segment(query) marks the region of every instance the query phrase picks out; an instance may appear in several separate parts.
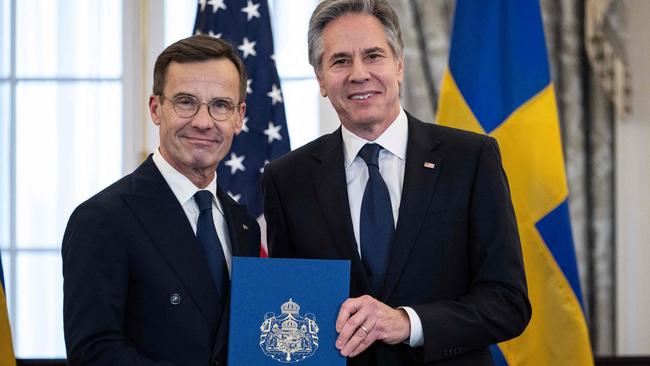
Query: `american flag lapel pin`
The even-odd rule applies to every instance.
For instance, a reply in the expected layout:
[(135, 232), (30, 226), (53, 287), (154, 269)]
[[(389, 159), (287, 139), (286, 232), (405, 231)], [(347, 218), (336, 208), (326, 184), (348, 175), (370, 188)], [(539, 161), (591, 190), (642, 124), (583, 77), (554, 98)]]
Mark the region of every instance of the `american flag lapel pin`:
[(248, 230), (248, 226), (246, 224), (242, 224), (242, 228), (245, 232), (246, 231)]
[(424, 162), (424, 167), (429, 169), (433, 169), (435, 168), (435, 164), (431, 162)]

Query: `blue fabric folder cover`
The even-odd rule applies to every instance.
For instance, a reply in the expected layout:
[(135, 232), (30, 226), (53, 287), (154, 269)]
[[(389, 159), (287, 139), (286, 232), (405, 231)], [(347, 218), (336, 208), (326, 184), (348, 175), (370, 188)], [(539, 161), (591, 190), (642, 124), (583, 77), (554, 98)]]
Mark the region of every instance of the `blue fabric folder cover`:
[(349, 297), (350, 260), (338, 260), (286, 259), (265, 258), (233, 257), (228, 352), (228, 366), (247, 365), (294, 365), (307, 366), (322, 365), (333, 366), (346, 364), (346, 360), (335, 347), (336, 334), (335, 323), (341, 303)]

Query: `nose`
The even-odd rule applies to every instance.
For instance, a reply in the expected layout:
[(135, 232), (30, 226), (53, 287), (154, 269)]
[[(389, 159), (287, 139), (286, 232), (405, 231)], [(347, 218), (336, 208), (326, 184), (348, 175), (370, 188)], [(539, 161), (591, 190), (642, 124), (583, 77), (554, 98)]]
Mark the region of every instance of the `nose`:
[(351, 65), (350, 78), (350, 82), (362, 82), (366, 81), (370, 79), (370, 75), (367, 67), (362, 60), (354, 60)]
[(210, 116), (207, 104), (201, 104), (197, 113), (192, 119), (192, 126), (199, 129), (208, 129), (214, 126), (214, 119)]

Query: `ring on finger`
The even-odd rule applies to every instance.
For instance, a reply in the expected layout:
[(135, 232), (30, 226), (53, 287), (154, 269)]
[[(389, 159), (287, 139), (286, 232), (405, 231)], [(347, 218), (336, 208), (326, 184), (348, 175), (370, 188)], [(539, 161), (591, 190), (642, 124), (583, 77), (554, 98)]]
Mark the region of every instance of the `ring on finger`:
[(364, 331), (366, 335), (369, 334), (369, 330), (362, 325), (361, 324), (360, 329)]

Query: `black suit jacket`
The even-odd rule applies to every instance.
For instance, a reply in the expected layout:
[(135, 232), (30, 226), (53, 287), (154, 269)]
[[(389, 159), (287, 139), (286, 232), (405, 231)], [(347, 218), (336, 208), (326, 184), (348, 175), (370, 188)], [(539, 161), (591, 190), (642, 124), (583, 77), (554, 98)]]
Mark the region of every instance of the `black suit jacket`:
[[(423, 325), (424, 345), (415, 349), (403, 344), (392, 346), (377, 342), (365, 352), (349, 361), (350, 365), (492, 365), (487, 346), (514, 337), (522, 332), (531, 316), (517, 226), (506, 177), (502, 167), (497, 142), (491, 137), (420, 122), (408, 114), (408, 137), (404, 180), (396, 232), (392, 245), (389, 265), (383, 289), (373, 296), (391, 306), (411, 306), (418, 314)], [(340, 128), (274, 161), (265, 168), (263, 180), (270, 256), (277, 257), (351, 259), (351, 297), (370, 294), (368, 279), (359, 255), (351, 221), (344, 165), (342, 137)], [(434, 168), (425, 167), (425, 163), (434, 163)]]
[[(226, 364), (227, 308), (222, 315), (217, 311), (219, 300), (201, 247), (181, 206), (150, 157), (140, 167), (79, 206), (72, 214), (65, 232), (62, 248), (64, 285), (64, 329), (69, 365), (207, 365)], [(233, 256), (259, 256), (260, 226), (247, 214), (246, 209), (218, 189), (217, 195), (224, 209), (228, 225)]]

